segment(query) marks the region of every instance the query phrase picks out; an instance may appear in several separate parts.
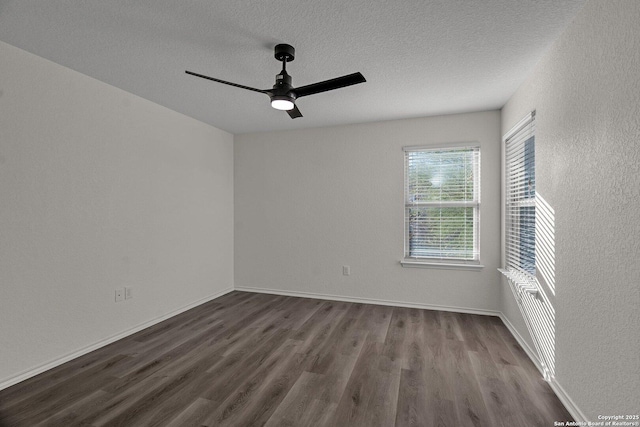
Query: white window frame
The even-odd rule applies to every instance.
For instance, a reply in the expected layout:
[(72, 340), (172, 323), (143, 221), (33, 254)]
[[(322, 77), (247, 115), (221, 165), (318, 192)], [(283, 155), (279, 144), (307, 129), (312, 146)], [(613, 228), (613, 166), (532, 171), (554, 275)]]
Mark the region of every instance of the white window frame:
[[(480, 153), (481, 147), (478, 142), (462, 142), (456, 143), (443, 144), (424, 146), (409, 146), (403, 147), (404, 173), (403, 187), (404, 211), (404, 256), (400, 263), (403, 267), (434, 268), (459, 269), (479, 269), (484, 267), (480, 261), (480, 219), (481, 157)], [(406, 212), (408, 207), (415, 205), (407, 200), (407, 181), (408, 177), (407, 164), (407, 153), (421, 151), (445, 151), (463, 148), (477, 150), (478, 161), (474, 166), (474, 201), (446, 202), (422, 202), (421, 205), (439, 207), (447, 207), (451, 206), (462, 207), (474, 207), (474, 249), (475, 257), (471, 259), (436, 257), (409, 257), (409, 223)]]

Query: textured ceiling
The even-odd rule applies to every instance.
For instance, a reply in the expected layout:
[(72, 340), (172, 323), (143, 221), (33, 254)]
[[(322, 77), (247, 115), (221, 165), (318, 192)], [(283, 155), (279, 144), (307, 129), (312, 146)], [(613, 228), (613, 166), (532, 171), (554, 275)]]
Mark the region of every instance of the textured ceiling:
[[(302, 128), (414, 117), (500, 108), (526, 77), (541, 56), (583, 5), (584, 0), (287, 0), (260, 1), (224, 0), (193, 1), (145, 0), (0, 0), (0, 40), (232, 133)], [(296, 48), (296, 59), (286, 67), (296, 87), (359, 71), (365, 75), (367, 83), (300, 99), (297, 104), (305, 117), (293, 120), (285, 113), (270, 108), (268, 96), (188, 76), (185, 69), (262, 89), (271, 88), (281, 65), (273, 58), (273, 45), (287, 42)]]

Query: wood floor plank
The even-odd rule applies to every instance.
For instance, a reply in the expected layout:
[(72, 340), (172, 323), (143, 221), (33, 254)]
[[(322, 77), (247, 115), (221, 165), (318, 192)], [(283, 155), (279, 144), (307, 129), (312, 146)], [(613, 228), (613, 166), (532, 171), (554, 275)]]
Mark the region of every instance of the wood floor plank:
[(200, 358), (190, 352), (181, 358), (175, 366), (165, 368), (160, 375), (153, 376), (159, 380), (151, 386), (141, 389), (139, 393), (132, 395), (118, 406), (121, 410), (117, 412), (111, 411), (91, 423), (97, 426), (145, 425), (149, 425), (148, 420), (154, 413), (154, 409), (162, 409), (165, 402), (202, 377), (208, 366), (201, 362)]
[(473, 371), (476, 376), (482, 376), (496, 379), (500, 377), (500, 369), (487, 350), (481, 350), (477, 351), (469, 351), (468, 355)]
[(407, 323), (409, 319), (409, 309), (401, 307), (394, 307), (387, 334), (383, 346), (381, 357), (379, 358), (378, 369), (384, 372), (394, 373), (398, 373), (405, 363), (406, 355), (406, 350), (403, 346), (405, 339), (407, 328)]
[(305, 356), (298, 353), (294, 353), (291, 358), (287, 363), (283, 364), (281, 369), (277, 369), (271, 372), (271, 377), (267, 377), (262, 388), (260, 389), (259, 394), (234, 422), (228, 425), (264, 425), (284, 399), (291, 387), (305, 370), (308, 365), (308, 360)]
[(450, 342), (448, 344), (452, 357), (448, 360), (453, 388), (459, 424), (462, 427), (477, 427), (489, 425), (491, 421), (483, 399), (477, 379), (470, 361), (466, 344), (461, 342)]
[(496, 364), (511, 365), (518, 365), (518, 362), (509, 348), (506, 347), (504, 342), (497, 332), (494, 326), (494, 320), (489, 316), (481, 316), (476, 320), (477, 329), (486, 348)]
[(381, 344), (374, 341), (367, 341), (364, 345), (349, 379), (345, 390), (336, 409), (333, 423), (336, 425), (366, 425), (366, 421), (368, 417), (368, 408), (369, 402), (374, 393), (374, 386), (377, 376), (377, 365), (382, 353), (382, 348)]
[(77, 376), (61, 382), (53, 387), (47, 388), (41, 393), (35, 395), (31, 398), (21, 401), (17, 404), (8, 408), (8, 412), (12, 415), (9, 420), (1, 420), (10, 425), (33, 425), (55, 414), (64, 408), (74, 404), (89, 393), (108, 381), (110, 370), (127, 356), (117, 355), (86, 371), (82, 382), (77, 381)]
[[(252, 372), (247, 378), (231, 391), (215, 412), (205, 420), (204, 425), (213, 426), (230, 426), (241, 425), (238, 420), (256, 415), (263, 416), (260, 412), (260, 399), (271, 399), (271, 395), (261, 396), (261, 391), (266, 391), (268, 384), (288, 369), (295, 369), (306, 361), (307, 357), (296, 352), (296, 346), (300, 344), (293, 340), (288, 340), (273, 353), (269, 358)], [(278, 398), (283, 390), (277, 388)], [(267, 408), (275, 412), (275, 406)], [(286, 395), (282, 393), (282, 399)], [(271, 416), (269, 412), (267, 419)]]
[(423, 371), (427, 357), (428, 348), (426, 343), (427, 337), (423, 320), (422, 322), (421, 310), (412, 309), (408, 311), (409, 317), (409, 321), (406, 327), (407, 329), (402, 347), (404, 348), (403, 368), (416, 371)]
[(450, 340), (446, 339), (444, 329), (430, 330), (427, 336), (427, 347), (428, 351), (425, 354), (424, 367), (422, 374), (424, 378), (425, 384), (428, 384), (427, 394), (427, 399), (437, 403), (455, 400), (454, 389), (451, 380), (452, 376), (451, 371), (451, 367), (448, 362), (451, 356), (448, 345)]
[(502, 370), (503, 381), (506, 389), (509, 393), (513, 405), (519, 408), (518, 415), (521, 419), (521, 424), (525, 424), (534, 427), (542, 427), (548, 424), (543, 415), (545, 408), (543, 403), (534, 395), (529, 393), (530, 385), (522, 375), (522, 369), (518, 366), (505, 366)]
[(318, 350), (314, 351), (316, 356), (313, 360), (309, 369), (312, 372), (326, 374), (329, 368), (340, 355), (348, 355), (359, 354), (368, 332), (357, 328), (358, 319), (364, 312), (360, 310), (355, 310), (357, 306), (353, 304), (337, 324), (325, 341), (320, 345), (316, 345)]
[(462, 341), (464, 338), (460, 326), (458, 322), (458, 314), (450, 312), (444, 311), (439, 312), (442, 325), (442, 327), (445, 332), (445, 336), (447, 339), (454, 340)]
[(35, 394), (42, 393), (45, 389), (56, 386), (58, 384), (76, 376), (83, 375), (87, 371), (104, 362), (106, 358), (126, 353), (126, 349), (132, 344), (125, 339), (116, 342), (97, 350), (63, 364), (54, 369), (45, 372), (17, 384), (0, 392), (1, 399), (0, 405), (7, 407), (15, 404), (20, 401), (32, 398)]
[(367, 414), (364, 425), (369, 426), (379, 425), (382, 426), (390, 426), (394, 424), (396, 418), (400, 385), (401, 375), (397, 373), (388, 373), (380, 372), (376, 377), (375, 382), (372, 386), (372, 393), (367, 406)]
[(510, 396), (510, 392), (501, 379), (488, 377), (480, 375), (478, 380), (485, 404), (492, 420), (491, 425), (508, 427), (518, 425), (527, 425), (522, 423), (518, 413), (518, 409), (514, 404)]
[(295, 425), (296, 421), (303, 417), (305, 413), (309, 411), (314, 402), (314, 391), (319, 383), (323, 381), (325, 375), (304, 371), (298, 378), (290, 389), (281, 403), (271, 416), (264, 427), (278, 427), (284, 425)]
[(162, 382), (163, 378), (150, 376), (145, 378), (138, 382), (130, 384), (127, 388), (121, 390), (117, 393), (110, 393), (110, 397), (101, 406), (97, 407), (94, 411), (86, 413), (79, 419), (80, 425), (93, 425), (98, 420), (107, 420), (113, 418), (124, 411), (146, 392), (154, 389)]
[(309, 340), (314, 339), (314, 335), (328, 324), (344, 316), (348, 307), (349, 303), (342, 302), (324, 301), (318, 310), (306, 321), (302, 325), (298, 330), (294, 332), (291, 338), (297, 340), (308, 342)]
[(65, 407), (60, 411), (47, 418), (35, 426), (38, 427), (53, 427), (57, 426), (64, 427), (76, 424), (82, 424), (82, 418), (94, 412), (112, 398), (111, 394), (101, 390), (97, 390), (73, 404)]
[(553, 394), (552, 389), (539, 373), (538, 369), (531, 360), (523, 349), (500, 319), (496, 318), (493, 322), (494, 329), (497, 331), (499, 336), (513, 355), (517, 365), (529, 373), (529, 377), (533, 386), (541, 393), (548, 393)]
[(292, 422), (291, 426), (310, 427), (315, 427), (330, 426), (332, 425), (330, 420), (332, 420), (336, 410), (337, 404), (322, 400), (314, 399), (312, 404), (307, 412), (297, 421)]
[(402, 368), (401, 372), (399, 386), (399, 394), (397, 404), (395, 426), (433, 426), (433, 408), (427, 396), (428, 385), (421, 371), (416, 371)]
[[(137, 424), (148, 426), (162, 426), (166, 424), (166, 421), (171, 419), (178, 414), (182, 413), (186, 406), (195, 401), (201, 399), (198, 395), (212, 383), (216, 381), (216, 376), (200, 371), (196, 376), (185, 383), (184, 386), (170, 386), (168, 392), (162, 397), (164, 404), (155, 404), (141, 416), (138, 419)], [(157, 395), (152, 398), (156, 403), (159, 401)], [(202, 407), (198, 411), (205, 411)]]
[(223, 402), (237, 387), (239, 382), (246, 377), (247, 373), (253, 373), (265, 364), (273, 355), (286, 341), (290, 341), (287, 337), (286, 331), (278, 329), (265, 341), (260, 345), (253, 348), (248, 354), (242, 353), (236, 353), (224, 358), (206, 371), (217, 376), (217, 381), (213, 383), (200, 396), (216, 402)]
[(308, 319), (321, 305), (321, 300), (311, 300), (290, 297), (292, 298), (278, 312), (278, 316), (275, 317), (274, 321), (278, 323), (278, 327), (282, 329), (296, 329)]
[(218, 334), (226, 333), (226, 328), (221, 324), (215, 324), (201, 331), (197, 334), (184, 334), (176, 337), (172, 333), (167, 337), (167, 341), (162, 340), (142, 353), (136, 355), (119, 364), (113, 375), (122, 378), (133, 376), (139, 377), (148, 375), (170, 363), (176, 358), (185, 353), (191, 351), (202, 344), (202, 338)]
[(486, 345), (484, 343), (478, 330), (477, 324), (479, 315), (474, 315), (462, 313), (457, 314), (458, 323), (465, 345), (468, 350), (478, 352), (487, 351)]
[(6, 389), (0, 391), (0, 427), (57, 426), (315, 426), (474, 426), (553, 425), (553, 421), (572, 419), (508, 329), (498, 318), (456, 313), (291, 297), (235, 291)]
[(202, 420), (208, 416), (208, 414), (214, 411), (217, 403), (202, 398), (198, 398), (182, 412), (181, 412), (166, 425), (168, 427), (175, 427), (194, 426), (201, 425)]
[(328, 340), (332, 339), (335, 330), (340, 327), (345, 327), (343, 322), (351, 323), (352, 321), (345, 317), (348, 310), (346, 308), (332, 311), (332, 314), (326, 315), (328, 312), (323, 313), (325, 317), (321, 317), (314, 328), (310, 329), (307, 336), (300, 344), (297, 351), (310, 356), (316, 359), (320, 359), (322, 355), (322, 351), (326, 348), (326, 344)]

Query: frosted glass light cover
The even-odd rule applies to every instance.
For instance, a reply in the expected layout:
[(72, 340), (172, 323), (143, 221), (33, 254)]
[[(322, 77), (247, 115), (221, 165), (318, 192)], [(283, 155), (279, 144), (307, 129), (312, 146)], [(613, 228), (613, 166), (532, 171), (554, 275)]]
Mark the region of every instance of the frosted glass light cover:
[(292, 110), (294, 107), (294, 103), (288, 100), (272, 100), (271, 102), (271, 106), (276, 109), (281, 110)]

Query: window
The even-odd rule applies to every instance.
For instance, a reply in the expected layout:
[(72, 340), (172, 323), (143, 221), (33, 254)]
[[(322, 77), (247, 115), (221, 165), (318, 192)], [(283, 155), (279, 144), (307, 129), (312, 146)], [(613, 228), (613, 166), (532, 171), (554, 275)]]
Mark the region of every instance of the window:
[(505, 138), (505, 158), (506, 172), (505, 181), (506, 185), (505, 192), (506, 201), (505, 222), (505, 234), (506, 264), (507, 270), (513, 270), (535, 276), (535, 258), (536, 199), (535, 184), (535, 150), (534, 121), (535, 115), (533, 112), (511, 131)]
[[(510, 131), (504, 136), (505, 170), (505, 204), (504, 221), (505, 269), (499, 269), (506, 277), (534, 343), (544, 375), (545, 380), (549, 380), (555, 376), (555, 310), (538, 279), (537, 273), (549, 283), (554, 283), (547, 280), (554, 275), (553, 240), (553, 214), (550, 208), (536, 192), (535, 169), (535, 110), (523, 119)], [(536, 249), (536, 233), (539, 244)]]
[(480, 148), (476, 144), (445, 148), (405, 147), (405, 262), (446, 262), (454, 264), (479, 263), (479, 237), (480, 181)]

